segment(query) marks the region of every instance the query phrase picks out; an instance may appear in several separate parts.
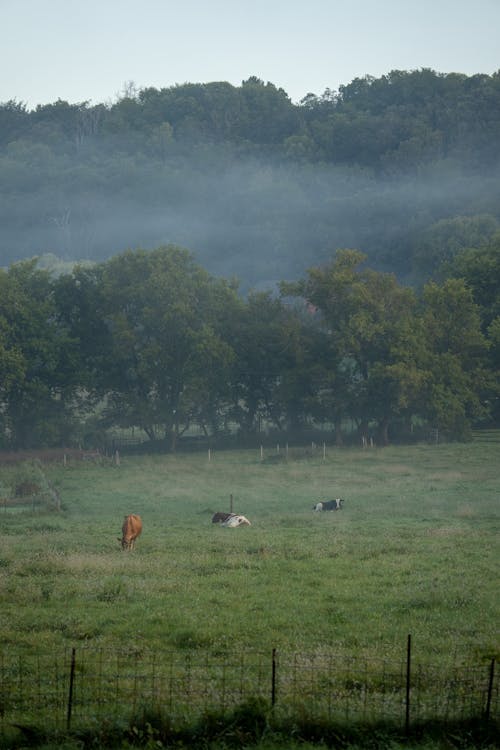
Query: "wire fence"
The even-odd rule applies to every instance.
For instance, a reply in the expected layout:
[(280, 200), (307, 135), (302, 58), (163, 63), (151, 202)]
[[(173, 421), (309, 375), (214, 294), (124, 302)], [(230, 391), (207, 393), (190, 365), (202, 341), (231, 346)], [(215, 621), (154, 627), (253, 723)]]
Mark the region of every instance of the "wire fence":
[(217, 655), (195, 651), (184, 654), (133, 649), (126, 651), (85, 648), (36, 655), (16, 654), (9, 648), (0, 652), (0, 728), (15, 724), (43, 722), (44, 727), (57, 729), (88, 725), (103, 720), (128, 720), (142, 713), (161, 712), (173, 724), (181, 724), (211, 712), (225, 713), (252, 699), (261, 699), (278, 718), (299, 717), (333, 722), (388, 723), (407, 728), (426, 722), (449, 722), (473, 719), (498, 720), (500, 711), (499, 681), (494, 659), (488, 664), (444, 668), (411, 663), (410, 640), (407, 655), (401, 662), (320, 654), (292, 654), (275, 650), (271, 653), (235, 647)]

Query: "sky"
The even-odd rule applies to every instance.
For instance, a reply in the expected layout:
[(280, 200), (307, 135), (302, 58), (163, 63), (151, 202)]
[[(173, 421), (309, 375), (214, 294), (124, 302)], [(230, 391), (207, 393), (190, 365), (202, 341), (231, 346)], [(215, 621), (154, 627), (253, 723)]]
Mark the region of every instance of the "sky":
[(236, 86), (252, 75), (283, 88), (295, 103), (311, 92), (318, 95), (366, 75), (378, 77), (396, 69), (409, 71), (426, 67), (443, 73), (490, 74), (500, 69), (500, 0), (0, 0), (0, 25), (3, 34), (0, 49), (0, 102), (21, 101), (30, 109), (62, 99), (69, 102), (112, 103), (130, 86), (163, 88), (190, 82), (227, 81)]

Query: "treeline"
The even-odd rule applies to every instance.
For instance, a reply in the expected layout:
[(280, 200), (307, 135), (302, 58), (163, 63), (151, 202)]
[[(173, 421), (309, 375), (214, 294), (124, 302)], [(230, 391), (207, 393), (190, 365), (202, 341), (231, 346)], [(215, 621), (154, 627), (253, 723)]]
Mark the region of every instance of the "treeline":
[(61, 100), (51, 104), (41, 104), (29, 112), (22, 102), (10, 101), (0, 107), (0, 146), (22, 140), (47, 144), (57, 154), (102, 148), (134, 154), (141, 152), (161, 160), (174, 151), (182, 152), (182, 144), (235, 144), (248, 151), (273, 153), (290, 158), (367, 167), (383, 172), (416, 167), (449, 155), (480, 166), (498, 164), (500, 140), (500, 71), (492, 75), (441, 74), (429, 69), (416, 71), (393, 71), (379, 79), (369, 76), (355, 79), (335, 92), (328, 89), (321, 95), (309, 94), (297, 105), (293, 104), (285, 91), (253, 76), (237, 87), (225, 82), (201, 84), (189, 83), (161, 89), (150, 87), (139, 89), (129, 83), (116, 103), (91, 105), (87, 102), (73, 105)]
[(187, 251), (175, 246), (125, 252), (98, 264), (77, 267), (56, 277), (30, 259), (0, 271), (0, 446), (22, 448), (93, 442), (110, 427), (140, 427), (152, 439), (167, 439), (172, 450), (187, 428), (198, 424), (208, 435), (221, 436), (237, 425), (240, 436), (254, 436), (262, 419), (279, 431), (293, 432), (311, 424), (333, 423), (337, 442), (343, 442), (342, 425), (353, 419), (363, 437), (375, 430), (381, 444), (410, 431), (415, 423), (431, 426), (456, 439), (468, 439), (472, 424), (500, 419), (500, 234), (487, 244), (461, 253), (448, 265), (443, 282), (428, 282), (420, 294), (400, 284), (395, 276), (370, 269), (363, 254), (354, 250), (339, 250), (327, 264), (311, 269), (302, 280), (281, 283), (281, 297), (265, 292), (240, 295), (235, 282), (208, 274)]
[(357, 247), (367, 254), (373, 268), (395, 271), (399, 279), (420, 284), (429, 279), (444, 261), (463, 249), (489, 241), (499, 226), (500, 184), (500, 75), (442, 74), (426, 69), (415, 71), (393, 71), (383, 77), (357, 79), (335, 91), (307, 95), (299, 104), (293, 104), (284, 90), (253, 77), (236, 87), (224, 82), (186, 84), (160, 89), (127, 87), (113, 104), (71, 104), (60, 100), (28, 110), (22, 102), (10, 101), (0, 105), (0, 251), (4, 263), (50, 252), (66, 260), (104, 260), (126, 248), (151, 248), (171, 243), (190, 248), (205, 268), (221, 276), (237, 275), (247, 287), (302, 276), (308, 267), (326, 261), (337, 247)]

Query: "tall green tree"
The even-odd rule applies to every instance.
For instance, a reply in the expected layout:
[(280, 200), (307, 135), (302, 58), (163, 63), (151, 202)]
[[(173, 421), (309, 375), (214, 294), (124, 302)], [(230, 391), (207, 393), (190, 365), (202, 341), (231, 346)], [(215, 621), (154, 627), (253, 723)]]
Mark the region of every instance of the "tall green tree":
[[(397, 417), (411, 415), (422, 379), (416, 355), (420, 347), (420, 336), (415, 314), (416, 298), (411, 290), (400, 286), (393, 275), (379, 273), (364, 267), (366, 256), (355, 250), (338, 251), (333, 261), (324, 267), (311, 269), (307, 279), (297, 285), (284, 286), (282, 291), (300, 294), (320, 310), (335, 353), (336, 372), (332, 377), (332, 383), (338, 387), (336, 413), (357, 418), (363, 438), (367, 436), (370, 421), (375, 420), (378, 424), (380, 441), (388, 442), (390, 422)], [(346, 372), (350, 377), (346, 383)]]
[(485, 331), (494, 319), (500, 316), (500, 232), (491, 233), (487, 241), (471, 243), (453, 258), (451, 262), (445, 265), (444, 270), (447, 276), (463, 279), (472, 293), (474, 301), (479, 309), (483, 331)]
[(160, 437), (169, 439), (171, 449), (175, 449), (177, 437), (194, 419), (208, 420), (214, 401), (228, 387), (225, 372), (232, 360), (232, 351), (222, 338), (223, 318), (235, 303), (235, 289), (228, 282), (214, 278), (196, 264), (188, 252), (175, 246), (165, 246), (152, 251), (128, 251), (113, 258), (102, 266), (99, 282), (99, 307), (110, 345), (98, 377), (98, 387), (107, 401), (106, 415), (109, 423), (143, 428), (151, 438)]
[(423, 304), (422, 321), (426, 338), (425, 366), (427, 377), (420, 404), (420, 413), (436, 427), (455, 438), (466, 439), (470, 437), (472, 421), (486, 415), (489, 409), (484, 397), (490, 380), (485, 359), (487, 344), (481, 330), (479, 309), (473, 300), (472, 294), (462, 279), (448, 279), (441, 286), (432, 281), (424, 287), (422, 300)]
[(58, 444), (71, 439), (72, 415), (77, 386), (72, 365), (68, 358), (68, 331), (59, 323), (54, 296), (53, 283), (49, 273), (36, 268), (37, 261), (35, 259), (12, 265), (7, 271), (0, 270), (0, 366), (1, 375), (0, 396), (2, 402), (1, 416), (4, 436), (13, 447), (20, 448)]
[(235, 355), (231, 378), (232, 388), (232, 417), (238, 424), (243, 435), (254, 435), (258, 430), (262, 418), (278, 429), (285, 429), (301, 420), (298, 396), (292, 380), (299, 375), (296, 369), (300, 338), (299, 322), (293, 312), (278, 298), (267, 292), (254, 292), (249, 294), (238, 312), (227, 324), (227, 336)]

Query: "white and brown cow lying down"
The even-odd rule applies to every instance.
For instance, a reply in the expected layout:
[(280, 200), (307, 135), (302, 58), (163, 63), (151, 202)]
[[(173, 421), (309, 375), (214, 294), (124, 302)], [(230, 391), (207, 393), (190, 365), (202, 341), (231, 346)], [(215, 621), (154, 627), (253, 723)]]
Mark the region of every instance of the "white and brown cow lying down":
[(251, 525), (250, 521), (246, 517), (242, 515), (232, 513), (216, 512), (212, 517), (212, 523), (218, 523), (222, 526), (229, 527), (236, 527), (244, 525)]
[(333, 511), (342, 509), (343, 499), (338, 497), (337, 499), (328, 501), (321, 501), (314, 505), (313, 508), (314, 511)]

